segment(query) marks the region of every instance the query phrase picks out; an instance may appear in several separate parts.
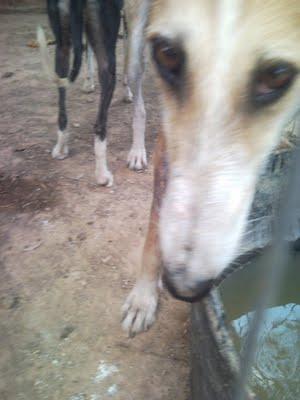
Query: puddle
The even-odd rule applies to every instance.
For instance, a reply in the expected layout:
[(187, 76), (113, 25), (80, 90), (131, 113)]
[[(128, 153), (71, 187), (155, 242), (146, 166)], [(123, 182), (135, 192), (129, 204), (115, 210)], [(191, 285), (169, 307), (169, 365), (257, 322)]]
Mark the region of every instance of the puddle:
[(0, 177), (0, 213), (19, 213), (43, 210), (44, 209), (53, 206), (56, 200), (56, 191), (52, 183), (35, 179), (29, 179), (18, 177)]
[[(281, 291), (275, 303), (266, 312), (261, 332), (259, 338), (259, 342), (250, 384), (259, 400), (294, 400), (300, 398), (300, 290), (300, 253), (292, 257), (292, 259), (286, 270), (286, 275), (281, 287)], [(254, 263), (243, 270), (237, 272), (227, 279), (221, 287), (221, 293), (228, 319), (232, 324), (235, 343), (242, 356), (243, 348), (253, 314), (252, 310), (258, 295), (257, 288), (257, 283), (260, 276), (258, 266)]]

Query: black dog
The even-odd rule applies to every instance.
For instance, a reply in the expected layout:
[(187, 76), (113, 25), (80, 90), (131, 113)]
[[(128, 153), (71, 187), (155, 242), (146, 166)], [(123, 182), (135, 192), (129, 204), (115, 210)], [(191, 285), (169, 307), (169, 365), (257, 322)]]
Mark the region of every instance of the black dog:
[[(121, 17), (121, 12), (123, 4), (123, 0), (47, 0), (47, 8), (50, 24), (56, 40), (55, 69), (59, 97), (58, 140), (52, 152), (53, 158), (62, 159), (68, 155), (68, 144), (66, 98), (66, 90), (68, 82), (73, 82), (79, 74), (84, 49), (83, 42), (84, 33), (97, 59), (99, 80), (101, 87), (101, 94), (99, 110), (95, 126), (96, 181), (101, 185), (111, 186), (113, 182), (113, 177), (107, 167), (106, 156), (106, 128), (108, 111), (114, 91), (116, 79), (116, 47)], [(70, 56), (73, 51), (73, 64), (70, 69)]]

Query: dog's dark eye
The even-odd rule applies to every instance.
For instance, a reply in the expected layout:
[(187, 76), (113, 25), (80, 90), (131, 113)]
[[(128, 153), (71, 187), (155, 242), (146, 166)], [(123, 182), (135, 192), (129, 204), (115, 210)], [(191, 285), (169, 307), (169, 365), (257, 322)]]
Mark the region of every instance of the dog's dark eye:
[(162, 77), (164, 79), (173, 86), (177, 86), (179, 83), (182, 76), (184, 64), (184, 53), (180, 46), (171, 42), (171, 41), (161, 38), (154, 38), (152, 41), (152, 55), (157, 67), (158, 71)]
[(282, 96), (292, 84), (297, 73), (297, 70), (291, 65), (287, 63), (280, 63), (261, 69), (256, 72), (254, 77), (252, 99), (256, 106), (262, 106), (272, 104)]

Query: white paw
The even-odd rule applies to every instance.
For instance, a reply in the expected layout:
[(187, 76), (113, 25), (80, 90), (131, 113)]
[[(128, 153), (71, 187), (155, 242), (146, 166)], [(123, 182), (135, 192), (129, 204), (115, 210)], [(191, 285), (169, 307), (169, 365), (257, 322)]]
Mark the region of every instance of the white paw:
[(95, 91), (95, 85), (92, 83), (88, 81), (85, 81), (81, 90), (83, 91), (81, 92), (87, 93), (91, 93)]
[(67, 144), (64, 144), (62, 147), (58, 142), (54, 147), (52, 151), (52, 158), (61, 160), (66, 158), (67, 157), (69, 153), (69, 149)]
[(128, 167), (132, 170), (141, 170), (146, 167), (147, 167), (147, 159), (146, 152), (145, 148), (138, 148), (132, 147), (128, 155), (127, 162)]
[(96, 175), (96, 180), (97, 184), (102, 186), (111, 187), (113, 184), (113, 177), (112, 173), (108, 170), (100, 172), (96, 171), (95, 177)]
[(125, 86), (125, 93), (123, 99), (124, 102), (127, 103), (132, 103), (133, 101), (133, 95), (129, 87), (130, 86)]
[(122, 326), (129, 336), (132, 337), (138, 333), (148, 330), (155, 320), (158, 301), (158, 291), (156, 282), (152, 283), (141, 281), (136, 283), (136, 284), (128, 296), (122, 308), (123, 317)]

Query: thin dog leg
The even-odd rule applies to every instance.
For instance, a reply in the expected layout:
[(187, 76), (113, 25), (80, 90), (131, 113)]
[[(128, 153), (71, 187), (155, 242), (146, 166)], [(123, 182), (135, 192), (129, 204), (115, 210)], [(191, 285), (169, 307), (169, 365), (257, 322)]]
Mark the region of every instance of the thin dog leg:
[(50, 23), (55, 24), (60, 23), (59, 33), (55, 32), (57, 44), (56, 46), (55, 67), (58, 78), (58, 106), (59, 110), (58, 119), (58, 123), (57, 142), (52, 151), (52, 157), (58, 159), (63, 159), (69, 155), (68, 143), (69, 135), (67, 131), (67, 126), (66, 97), (66, 88), (69, 69), (70, 49), (71, 45), (70, 36), (70, 31), (68, 15), (61, 11), (59, 16), (56, 14), (49, 12)]
[(125, 2), (124, 12), (125, 20), (127, 21), (128, 41), (126, 57), (126, 74), (129, 80), (129, 86), (133, 94), (134, 109), (132, 126), (133, 136), (132, 146), (127, 159), (128, 167), (133, 170), (140, 170), (147, 166), (147, 160), (145, 146), (145, 133), (146, 115), (143, 98), (142, 89), (142, 82), (144, 70), (144, 56), (145, 42), (144, 38), (139, 38), (144, 33), (139, 31), (141, 30), (136, 8), (129, 7), (133, 5)]
[(123, 316), (123, 320), (122, 325), (124, 330), (131, 336), (148, 329), (155, 321), (158, 302), (158, 287), (160, 276), (160, 270), (161, 260), (158, 241), (158, 231), (159, 211), (163, 194), (165, 190), (167, 175), (167, 165), (165, 157), (165, 147), (164, 138), (160, 136), (156, 147), (155, 156), (155, 168), (153, 197), (149, 225), (142, 258), (142, 267), (136, 283), (126, 300), (122, 308)]
[(83, 86), (82, 91), (86, 93), (90, 93), (94, 91), (95, 90), (94, 75), (95, 71), (94, 64), (94, 56), (93, 51), (90, 45), (87, 44), (85, 53), (84, 74), (84, 82)]
[(147, 159), (145, 145), (145, 136), (146, 114), (142, 92), (142, 75), (139, 75), (135, 86), (136, 88), (133, 95), (134, 101), (134, 108), (132, 128), (133, 130), (133, 140), (131, 149), (128, 155), (127, 162), (129, 168), (133, 170), (141, 170), (147, 166)]
[(94, 65), (94, 57), (93, 52), (91, 46), (88, 45), (87, 51), (87, 55), (88, 73), (88, 79), (90, 83), (90, 87), (93, 92), (95, 88), (94, 79), (94, 74), (95, 70)]
[(106, 154), (106, 131), (108, 111), (112, 98), (115, 86), (116, 78), (116, 62), (115, 51), (121, 15), (119, 5), (115, 3), (103, 3), (102, 8), (92, 7), (88, 9), (88, 13), (87, 36), (96, 56), (98, 67), (98, 72), (101, 90), (100, 106), (95, 127), (95, 145), (96, 169), (95, 173), (97, 183), (104, 186), (111, 186), (113, 183), (113, 176), (107, 167)]
[(124, 30), (123, 39), (124, 58), (123, 73), (123, 83), (125, 90), (124, 97), (124, 101), (127, 103), (131, 103), (133, 100), (133, 95), (129, 86), (128, 82), (129, 52), (128, 28), (126, 19), (126, 15), (124, 13), (123, 18), (123, 32)]
[(115, 85), (115, 61), (114, 54), (110, 54), (108, 57), (108, 64), (103, 69), (99, 71), (99, 78), (101, 85), (101, 103), (95, 127), (95, 146), (96, 168), (96, 180), (98, 184), (105, 186), (111, 186), (113, 183), (113, 176), (107, 168), (106, 155), (106, 130), (108, 110), (110, 105)]

